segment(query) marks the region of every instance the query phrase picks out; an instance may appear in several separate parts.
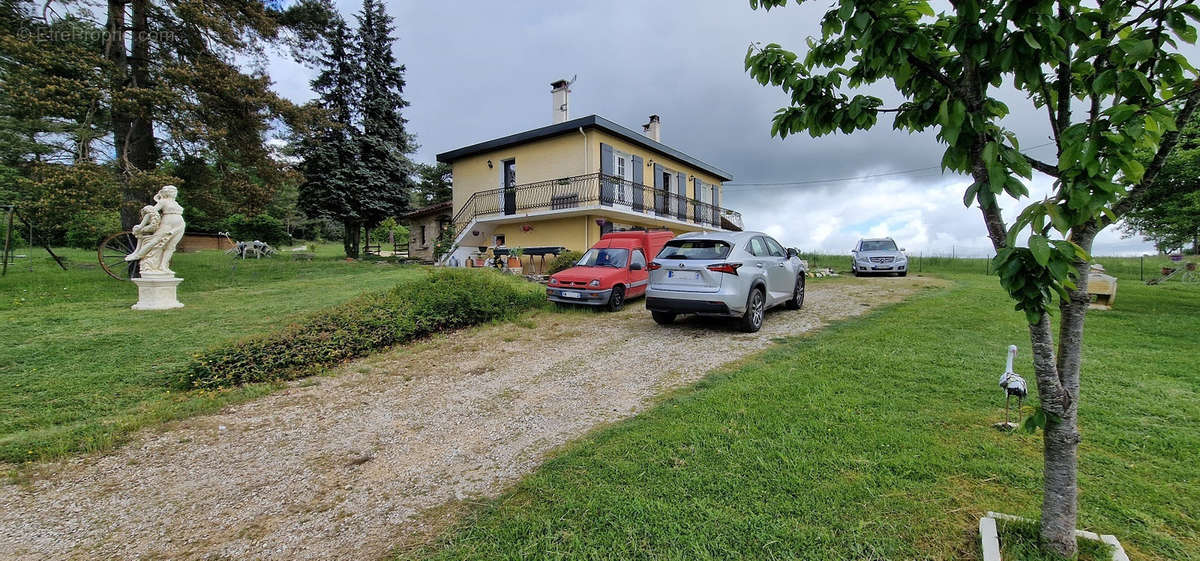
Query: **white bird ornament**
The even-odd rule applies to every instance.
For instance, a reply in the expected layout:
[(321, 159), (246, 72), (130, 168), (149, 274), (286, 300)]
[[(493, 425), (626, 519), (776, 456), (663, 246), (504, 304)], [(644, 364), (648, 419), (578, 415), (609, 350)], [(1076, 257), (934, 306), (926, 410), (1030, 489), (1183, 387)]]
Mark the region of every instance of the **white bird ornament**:
[(1013, 361), (1017, 354), (1017, 347), (1011, 344), (1008, 348), (1006, 366), (1005, 371), (1000, 378), (999, 384), (1006, 394), (1006, 411), (1005, 422), (1001, 427), (1010, 428), (1015, 428), (1015, 424), (1009, 421), (1009, 409), (1011, 397), (1016, 396), (1018, 399), (1018, 415), (1020, 412), (1023, 398), (1027, 396), (1027, 385), (1024, 379), (1013, 371)]

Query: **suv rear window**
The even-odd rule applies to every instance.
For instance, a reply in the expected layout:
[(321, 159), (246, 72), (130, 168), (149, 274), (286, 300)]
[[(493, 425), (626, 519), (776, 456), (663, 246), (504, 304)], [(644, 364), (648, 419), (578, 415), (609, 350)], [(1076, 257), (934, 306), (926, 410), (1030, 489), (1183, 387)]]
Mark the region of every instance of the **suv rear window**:
[(670, 240), (656, 258), (663, 259), (715, 260), (726, 258), (731, 248), (730, 243), (720, 240)]

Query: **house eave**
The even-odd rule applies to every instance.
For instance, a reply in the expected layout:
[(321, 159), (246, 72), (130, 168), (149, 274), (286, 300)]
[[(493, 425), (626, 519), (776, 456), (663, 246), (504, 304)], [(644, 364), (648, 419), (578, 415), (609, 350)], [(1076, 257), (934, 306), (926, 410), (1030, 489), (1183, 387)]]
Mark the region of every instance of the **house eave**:
[(546, 126), (483, 142), (441, 153), (436, 156), (437, 161), (448, 164), (461, 159), (475, 155), (502, 149), (506, 147), (566, 134), (581, 128), (602, 130), (629, 142), (680, 161), (719, 178), (722, 182), (731, 180), (732, 176), (729, 172), (700, 160), (597, 115), (589, 115), (560, 123)]

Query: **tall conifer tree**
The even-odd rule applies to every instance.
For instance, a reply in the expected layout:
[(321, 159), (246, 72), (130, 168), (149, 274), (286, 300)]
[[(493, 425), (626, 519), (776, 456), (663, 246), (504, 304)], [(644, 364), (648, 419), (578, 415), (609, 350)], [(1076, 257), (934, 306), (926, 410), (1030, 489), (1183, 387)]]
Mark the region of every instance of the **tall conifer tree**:
[(387, 15), (381, 0), (364, 0), (358, 19), (358, 49), (360, 61), (358, 82), (361, 86), (361, 134), (359, 138), (360, 168), (357, 174), (362, 192), (356, 201), (363, 226), (370, 228), (387, 218), (408, 211), (413, 186), (414, 165), (407, 156), (415, 150), (413, 140), (406, 130), (402, 111), (408, 104), (403, 97), (405, 66), (397, 64), (393, 53), (392, 18)]

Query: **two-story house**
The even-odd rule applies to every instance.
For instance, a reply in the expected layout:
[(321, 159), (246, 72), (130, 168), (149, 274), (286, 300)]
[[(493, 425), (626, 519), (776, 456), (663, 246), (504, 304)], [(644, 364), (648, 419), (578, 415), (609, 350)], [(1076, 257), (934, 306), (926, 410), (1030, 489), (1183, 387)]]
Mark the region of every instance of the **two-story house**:
[(732, 179), (729, 173), (660, 142), (660, 118), (652, 115), (640, 134), (596, 115), (572, 119), (567, 118), (567, 81), (553, 82), (554, 122), (550, 125), (438, 154), (437, 160), (453, 166), (453, 226), (456, 232), (455, 249), (446, 260), (461, 263), (481, 248), (502, 247), (587, 249), (605, 232), (626, 229), (669, 229), (678, 233), (705, 230), (742, 230), (740, 214), (721, 207), (723, 182)]

